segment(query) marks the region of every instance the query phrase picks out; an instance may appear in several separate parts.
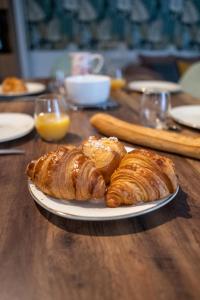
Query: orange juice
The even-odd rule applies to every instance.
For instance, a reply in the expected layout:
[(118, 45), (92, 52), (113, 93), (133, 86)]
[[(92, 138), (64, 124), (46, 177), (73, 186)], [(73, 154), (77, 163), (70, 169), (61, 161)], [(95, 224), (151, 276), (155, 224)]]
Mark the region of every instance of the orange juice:
[(69, 115), (64, 114), (58, 115), (55, 113), (40, 113), (35, 119), (35, 126), (37, 130), (37, 131), (42, 138), (48, 141), (59, 140), (63, 138), (66, 134), (68, 130), (70, 124), (70, 120), (68, 116)]
[(125, 86), (126, 82), (124, 79), (120, 78), (111, 78), (111, 89), (114, 90), (123, 88)]

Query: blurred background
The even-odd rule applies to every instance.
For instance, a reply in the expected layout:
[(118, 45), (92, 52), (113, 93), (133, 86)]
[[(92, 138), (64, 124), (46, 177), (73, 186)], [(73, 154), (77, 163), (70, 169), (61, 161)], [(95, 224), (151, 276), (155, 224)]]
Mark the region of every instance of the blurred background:
[(29, 0), (0, 0), (0, 80), (9, 75), (14, 75), (26, 78), (37, 78), (53, 76), (59, 68), (64, 69), (66, 74), (68, 69), (68, 53), (78, 51), (87, 51), (103, 54), (110, 66), (124, 68), (127, 74), (134, 67), (141, 66), (159, 74), (163, 79), (177, 81), (183, 72), (194, 62), (198, 61), (200, 56), (200, 0), (170, 0), (166, 1), (156, 0)]

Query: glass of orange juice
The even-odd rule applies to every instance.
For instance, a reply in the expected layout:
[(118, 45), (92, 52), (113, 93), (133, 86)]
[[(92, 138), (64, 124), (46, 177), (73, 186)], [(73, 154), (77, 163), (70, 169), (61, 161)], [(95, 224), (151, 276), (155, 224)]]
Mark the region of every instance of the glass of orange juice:
[(125, 86), (126, 82), (125, 79), (119, 78), (111, 78), (111, 90), (114, 90), (121, 89)]
[(115, 67), (111, 68), (108, 72), (109, 76), (110, 74), (111, 80), (111, 90), (115, 90), (123, 88), (126, 84), (126, 80), (123, 77), (122, 70), (118, 68), (113, 68)]
[(70, 119), (67, 113), (66, 105), (62, 96), (55, 94), (47, 94), (41, 96), (37, 98), (35, 105), (35, 112), (34, 116), (35, 120), (35, 127), (38, 133), (44, 140), (49, 141), (56, 141), (60, 140), (67, 134), (69, 127), (70, 123)]

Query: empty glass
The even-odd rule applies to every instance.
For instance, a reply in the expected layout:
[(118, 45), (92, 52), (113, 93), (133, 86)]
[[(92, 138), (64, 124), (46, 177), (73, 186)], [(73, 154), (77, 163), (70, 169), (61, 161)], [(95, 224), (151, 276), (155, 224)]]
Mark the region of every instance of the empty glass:
[(63, 138), (67, 134), (70, 122), (69, 117), (67, 113), (66, 105), (62, 96), (57, 94), (47, 94), (42, 96), (38, 97), (35, 103), (35, 112), (34, 116), (35, 120), (35, 126), (38, 133), (44, 140), (51, 141), (57, 141)]
[(168, 114), (170, 107), (170, 96), (168, 92), (154, 89), (155, 90), (145, 90), (142, 96), (140, 106), (140, 122), (145, 126), (160, 129), (166, 129), (167, 127), (167, 122)]

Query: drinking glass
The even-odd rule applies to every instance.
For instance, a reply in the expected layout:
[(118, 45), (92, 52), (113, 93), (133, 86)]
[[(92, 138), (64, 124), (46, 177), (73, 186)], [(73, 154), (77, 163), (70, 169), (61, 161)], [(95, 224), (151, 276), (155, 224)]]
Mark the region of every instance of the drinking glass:
[(49, 141), (57, 141), (63, 138), (67, 134), (70, 123), (69, 117), (67, 113), (67, 108), (64, 100), (62, 96), (57, 94), (48, 94), (40, 96), (36, 99), (35, 106), (35, 111), (34, 115), (35, 121), (35, 127), (38, 133), (44, 140)]
[(126, 81), (124, 77), (123, 76), (122, 70), (120, 68), (112, 67), (108, 69), (107, 74), (108, 75), (111, 77), (111, 90), (115, 90), (123, 88), (126, 84)]
[(167, 122), (168, 114), (170, 107), (170, 96), (168, 92), (159, 90), (147, 90), (149, 89), (145, 90), (142, 96), (140, 106), (140, 120), (143, 125), (149, 127), (160, 129), (167, 129)]

